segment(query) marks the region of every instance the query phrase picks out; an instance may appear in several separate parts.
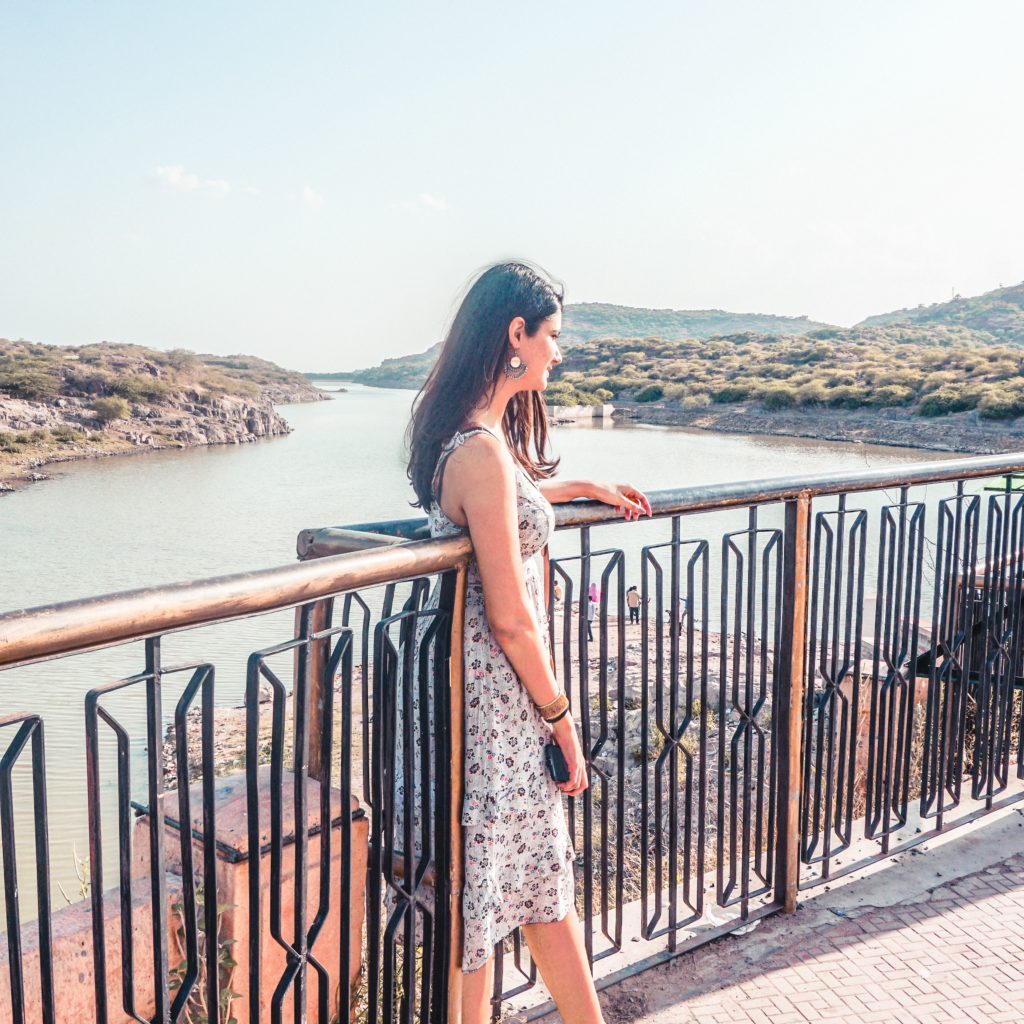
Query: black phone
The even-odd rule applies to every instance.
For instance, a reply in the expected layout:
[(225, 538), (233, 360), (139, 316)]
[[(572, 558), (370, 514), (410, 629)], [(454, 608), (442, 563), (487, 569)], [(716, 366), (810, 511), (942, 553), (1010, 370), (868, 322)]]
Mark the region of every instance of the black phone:
[(563, 753), (557, 743), (552, 741), (545, 746), (544, 756), (548, 772), (557, 784), (569, 781), (569, 769)]

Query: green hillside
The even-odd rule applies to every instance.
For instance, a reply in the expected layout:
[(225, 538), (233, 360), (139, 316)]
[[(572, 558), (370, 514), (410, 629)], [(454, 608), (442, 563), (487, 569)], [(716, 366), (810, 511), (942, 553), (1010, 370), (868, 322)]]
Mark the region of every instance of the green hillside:
[(300, 374), (254, 356), (197, 354), (184, 349), (162, 351), (139, 345), (104, 342), (79, 346), (60, 346), (0, 339), (0, 398), (6, 396), (34, 401), (48, 401), (63, 397), (120, 396), (129, 401), (159, 402), (177, 397), (229, 395), (268, 398), (271, 402), (317, 400), (322, 395)]
[(685, 338), (706, 338), (752, 332), (766, 334), (785, 334), (800, 335), (829, 325), (808, 320), (807, 317), (787, 317), (764, 314), (746, 314), (717, 310), (690, 310), (648, 309), (601, 303), (578, 303), (567, 305), (564, 312), (561, 340), (567, 345), (578, 344), (599, 337), (657, 337), (669, 340)]
[[(567, 348), (596, 338), (654, 336), (670, 340), (682, 338), (707, 338), (718, 335), (746, 332), (801, 334), (828, 326), (800, 317), (786, 317), (757, 314), (737, 314), (719, 310), (686, 311), (647, 309), (600, 303), (578, 303), (565, 306), (560, 342)], [(437, 357), (441, 345), (437, 344), (424, 352), (385, 360), (380, 365), (343, 375), (372, 386), (419, 389)]]
[(932, 324), (965, 327), (984, 332), (1001, 341), (1024, 345), (1024, 282), (1014, 286), (996, 289), (978, 296), (965, 298), (958, 296), (950, 301), (908, 309), (903, 309), (867, 318), (856, 327), (875, 327), (901, 323)]
[(426, 378), (440, 351), (440, 342), (423, 352), (403, 357), (388, 358), (377, 366), (353, 372), (350, 376), (356, 382), (379, 387), (404, 388), (418, 390)]
[(665, 341), (657, 338), (596, 340), (568, 350), (546, 393), (555, 405), (593, 404), (602, 401), (658, 402), (689, 408), (754, 400), (770, 410), (791, 407), (906, 407), (923, 417), (974, 409), (984, 418), (1005, 419), (1024, 413), (1024, 348), (997, 343), (990, 335), (960, 327), (925, 324), (902, 324), (884, 327), (826, 328), (799, 337), (743, 334), (705, 340)]

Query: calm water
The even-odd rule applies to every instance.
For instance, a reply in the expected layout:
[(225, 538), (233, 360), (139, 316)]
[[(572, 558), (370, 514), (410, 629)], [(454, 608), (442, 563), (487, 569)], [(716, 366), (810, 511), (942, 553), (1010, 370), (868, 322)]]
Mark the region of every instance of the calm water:
[[(53, 479), (0, 499), (0, 610), (11, 610), (119, 590), (282, 564), (294, 559), (296, 533), (302, 528), (412, 515), (403, 461), (403, 436), (413, 392), (351, 387), (330, 402), (284, 406), (282, 412), (295, 429), (289, 436), (251, 444), (88, 461), (51, 468)], [(627, 426), (555, 428), (553, 439), (566, 477), (626, 478), (645, 489), (921, 461), (942, 456), (914, 450), (777, 438), (716, 435), (693, 430)], [(44, 714), (54, 875), (74, 889), (73, 850), (85, 853), (83, 698), (88, 688), (142, 670), (142, 648), (137, 644), (0, 674), (0, 716), (30, 710)], [(165, 665), (204, 658), (216, 663), (218, 703), (237, 704), (241, 699), (246, 655), (290, 634), (290, 612), (173, 636), (164, 641)], [(639, 547), (668, 538), (664, 523), (610, 526), (594, 532), (594, 545), (626, 549), (629, 583), (639, 582)], [(139, 695), (127, 692), (106, 704), (142, 742), (145, 718)], [(31, 819), (27, 771), (18, 766), (19, 848), (29, 854)], [(746, 512), (722, 513), (706, 532), (712, 538), (746, 525)], [(571, 554), (578, 539), (570, 535), (556, 537), (555, 555)], [(694, 517), (686, 522), (687, 535), (700, 535), (705, 517)], [(115, 848), (114, 818), (105, 823), (105, 845)], [(135, 777), (136, 794), (145, 794), (141, 770)], [(176, 692), (172, 683), (164, 697), (169, 706)]]

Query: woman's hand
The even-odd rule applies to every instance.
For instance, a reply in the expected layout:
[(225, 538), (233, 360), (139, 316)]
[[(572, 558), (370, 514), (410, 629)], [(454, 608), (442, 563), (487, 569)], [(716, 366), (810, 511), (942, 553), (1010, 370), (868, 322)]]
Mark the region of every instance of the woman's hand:
[(558, 784), (561, 791), (570, 797), (578, 796), (589, 787), (589, 783), (586, 764), (582, 749), (571, 714), (566, 714), (552, 727), (553, 737), (564, 755), (569, 771), (569, 780)]
[(623, 514), (626, 520), (637, 520), (642, 513), (649, 516), (652, 514), (649, 500), (641, 490), (629, 484), (604, 483), (591, 481), (589, 497), (615, 507)]

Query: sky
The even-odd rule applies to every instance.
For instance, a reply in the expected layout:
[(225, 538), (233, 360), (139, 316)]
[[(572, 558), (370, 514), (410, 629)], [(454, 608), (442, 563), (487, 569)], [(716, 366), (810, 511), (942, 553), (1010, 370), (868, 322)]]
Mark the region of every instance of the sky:
[(433, 3), (96, 3), (6, 0), (0, 12), (0, 336), (67, 345), (106, 340), (218, 353), (250, 352), (299, 370), (347, 370), (426, 348), (440, 338), (457, 297), (475, 271), (498, 259), (525, 256), (565, 282), (568, 301), (802, 315), (845, 326), (870, 314), (979, 292), (1024, 280), (1023, 5), (1016, 0), (869, 0), (604, 2)]

